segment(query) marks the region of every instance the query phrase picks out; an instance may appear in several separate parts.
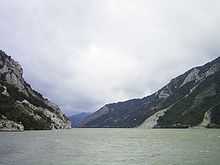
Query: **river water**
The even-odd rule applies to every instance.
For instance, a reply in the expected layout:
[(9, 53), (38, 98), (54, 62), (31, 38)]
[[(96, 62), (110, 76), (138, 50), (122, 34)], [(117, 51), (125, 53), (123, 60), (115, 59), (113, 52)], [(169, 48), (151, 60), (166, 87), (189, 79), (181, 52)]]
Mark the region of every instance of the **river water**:
[(12, 132), (0, 132), (0, 165), (216, 165), (220, 164), (220, 130), (216, 129), (155, 129), (153, 130), (147, 129), (88, 129), (78, 129), (51, 131), (38, 131)]

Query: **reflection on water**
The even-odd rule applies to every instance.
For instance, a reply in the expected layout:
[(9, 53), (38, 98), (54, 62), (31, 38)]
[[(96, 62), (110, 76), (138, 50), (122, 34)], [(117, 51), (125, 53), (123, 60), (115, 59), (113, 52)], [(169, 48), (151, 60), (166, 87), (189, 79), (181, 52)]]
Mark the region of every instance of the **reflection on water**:
[(46, 131), (30, 131), (18, 133), (0, 132), (0, 165), (186, 165), (217, 165), (220, 160), (220, 130), (194, 129), (182, 129), (178, 130), (174, 129), (169, 130), (163, 129), (148, 130), (142, 129), (74, 129), (70, 130)]

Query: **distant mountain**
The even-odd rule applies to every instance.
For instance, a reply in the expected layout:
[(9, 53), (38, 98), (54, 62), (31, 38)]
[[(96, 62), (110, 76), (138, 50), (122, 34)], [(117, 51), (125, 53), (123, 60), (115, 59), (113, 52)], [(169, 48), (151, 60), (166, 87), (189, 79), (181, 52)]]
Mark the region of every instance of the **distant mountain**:
[(22, 76), (23, 74), (23, 70), (20, 64), (12, 59), (11, 57), (7, 55), (2, 51), (0, 51), (0, 130), (21, 130), (19, 131), (26, 130), (54, 129), (62, 129), (71, 127), (70, 122), (66, 116), (62, 113), (58, 106), (46, 99), (39, 93), (32, 89), (30, 85), (24, 80)]
[(202, 66), (196, 67), (173, 79), (165, 86), (153, 94), (144, 98), (128, 100), (129, 101), (108, 104), (86, 118), (82, 123), (82, 127), (124, 127), (128, 128), (141, 126), (146, 128), (184, 128), (200, 126), (203, 127), (220, 127), (220, 57)]
[(81, 121), (82, 121), (92, 113), (85, 112), (81, 112), (83, 113), (79, 113), (71, 116), (68, 118), (70, 119), (72, 128), (75, 128), (80, 127), (81, 123)]

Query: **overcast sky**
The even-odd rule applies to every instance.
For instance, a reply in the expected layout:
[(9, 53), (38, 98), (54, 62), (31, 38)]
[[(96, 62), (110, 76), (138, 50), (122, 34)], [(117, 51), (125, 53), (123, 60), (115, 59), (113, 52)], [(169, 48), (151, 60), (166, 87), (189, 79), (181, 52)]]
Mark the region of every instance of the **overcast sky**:
[(82, 111), (95, 111), (104, 104), (148, 95), (165, 85), (172, 78), (181, 74), (192, 67), (203, 64), (219, 56), (220, 52), (220, 0), (208, 0), (149, 0), (74, 0), (70, 1), (52, 0), (1, 0), (0, 11), (0, 48), (22, 64), (26, 81), (30, 83), (32, 87), (40, 92), (61, 107), (63, 111), (69, 114)]

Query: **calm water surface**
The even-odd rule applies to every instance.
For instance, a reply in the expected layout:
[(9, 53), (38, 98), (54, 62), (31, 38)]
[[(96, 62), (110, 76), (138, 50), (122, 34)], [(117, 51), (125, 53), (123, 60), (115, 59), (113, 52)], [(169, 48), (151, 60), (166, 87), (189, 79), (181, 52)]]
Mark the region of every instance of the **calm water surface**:
[(201, 129), (182, 129), (178, 130), (174, 129), (153, 130), (137, 129), (73, 129), (69, 130), (49, 131), (29, 131), (18, 133), (0, 132), (0, 165), (216, 165), (220, 164), (220, 130), (212, 129), (213, 130)]

